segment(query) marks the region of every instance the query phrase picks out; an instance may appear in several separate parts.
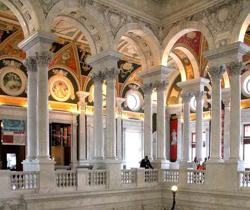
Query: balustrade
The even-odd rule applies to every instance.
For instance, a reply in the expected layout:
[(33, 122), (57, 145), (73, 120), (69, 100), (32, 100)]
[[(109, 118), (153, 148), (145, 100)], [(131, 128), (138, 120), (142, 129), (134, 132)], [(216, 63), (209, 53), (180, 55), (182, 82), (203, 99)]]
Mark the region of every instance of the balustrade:
[(145, 182), (147, 183), (158, 182), (158, 171), (159, 170), (155, 169), (150, 170), (152, 169), (149, 169), (145, 170)]
[(134, 170), (129, 170), (125, 169), (127, 170), (122, 170), (121, 173), (121, 183), (124, 184), (132, 184), (136, 182), (136, 171)]
[(164, 179), (161, 181), (168, 183), (178, 183), (179, 181), (179, 170), (171, 169), (165, 169), (163, 170), (162, 171), (163, 175), (162, 179)]
[(75, 187), (77, 184), (76, 172), (74, 171), (56, 171), (56, 186), (59, 187)]
[(187, 173), (187, 183), (192, 184), (204, 184), (205, 180), (205, 171), (203, 170), (188, 170)]
[(239, 172), (240, 182), (240, 187), (246, 188), (250, 187), (250, 172), (249, 172), (243, 171), (245, 172)]
[(107, 174), (105, 170), (92, 170), (88, 172), (88, 185), (91, 186), (105, 186), (107, 182)]
[(36, 189), (38, 188), (39, 178), (39, 173), (37, 172), (11, 172), (10, 175), (10, 180), (11, 190), (17, 191), (18, 190), (25, 190)]

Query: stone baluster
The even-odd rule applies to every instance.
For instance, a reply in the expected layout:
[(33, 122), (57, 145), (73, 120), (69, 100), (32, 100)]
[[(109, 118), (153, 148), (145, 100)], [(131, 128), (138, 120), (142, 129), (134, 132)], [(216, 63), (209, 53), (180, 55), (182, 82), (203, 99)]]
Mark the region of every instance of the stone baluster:
[(210, 156), (211, 161), (220, 161), (221, 159), (221, 80), (222, 76), (225, 71), (225, 68), (221, 66), (213, 66), (209, 68), (209, 72), (211, 77), (212, 87), (212, 100), (211, 129), (211, 158)]
[(151, 161), (152, 157), (152, 100), (151, 96), (152, 94), (153, 86), (150, 82), (150, 84), (146, 84), (143, 86), (144, 96), (144, 155), (148, 157)]

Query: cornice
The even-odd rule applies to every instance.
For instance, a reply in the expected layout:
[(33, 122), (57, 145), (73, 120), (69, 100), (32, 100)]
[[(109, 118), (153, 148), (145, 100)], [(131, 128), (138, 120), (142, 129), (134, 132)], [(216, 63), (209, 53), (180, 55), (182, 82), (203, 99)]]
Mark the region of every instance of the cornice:
[(217, 5), (221, 4), (225, 2), (225, 0), (210, 0), (205, 2), (202, 1), (200, 2), (192, 5), (192, 6), (184, 8), (185, 9), (180, 10), (169, 16), (161, 19), (160, 23), (164, 25), (164, 26), (172, 24), (183, 19), (184, 18), (188, 17), (200, 12), (216, 5)]
[(138, 18), (143, 20), (146, 22), (153, 24), (161, 25), (161, 20), (158, 18), (151, 15), (144, 13), (146, 12), (138, 11), (138, 10), (131, 7), (127, 5), (121, 3), (117, 1), (111, 0), (94, 0), (95, 2), (111, 8), (114, 9), (115, 9), (131, 16), (138, 17)]

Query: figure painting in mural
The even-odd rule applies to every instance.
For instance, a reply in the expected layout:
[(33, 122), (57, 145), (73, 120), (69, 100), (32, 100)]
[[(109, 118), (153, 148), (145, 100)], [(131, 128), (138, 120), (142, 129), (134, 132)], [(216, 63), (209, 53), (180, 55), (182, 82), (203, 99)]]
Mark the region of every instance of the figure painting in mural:
[(3, 78), (4, 87), (10, 90), (11, 91), (19, 91), (22, 86), (22, 82), (20, 77), (16, 74), (14, 72), (10, 72), (6, 74), (5, 75)]
[(53, 92), (56, 96), (57, 97), (62, 99), (67, 98), (68, 98), (69, 94), (70, 96), (70, 91), (67, 85), (62, 81), (59, 80), (57, 81), (53, 84), (52, 90)]

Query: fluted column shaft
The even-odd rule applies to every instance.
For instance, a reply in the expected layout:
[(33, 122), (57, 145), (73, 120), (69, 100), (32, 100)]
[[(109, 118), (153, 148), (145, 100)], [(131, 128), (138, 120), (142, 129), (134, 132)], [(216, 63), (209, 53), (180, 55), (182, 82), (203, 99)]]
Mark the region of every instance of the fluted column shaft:
[(184, 93), (182, 94), (183, 104), (184, 102), (183, 110), (184, 114), (183, 125), (183, 143), (182, 147), (183, 151), (182, 159), (184, 162), (189, 161), (190, 161), (191, 153), (191, 146), (190, 129), (190, 101), (193, 95), (190, 93)]
[(165, 81), (156, 85), (157, 97), (157, 159), (160, 160), (165, 160), (166, 158), (166, 132), (165, 115), (165, 110), (166, 96), (165, 92), (167, 83)]
[(241, 93), (241, 89), (240, 78), (241, 68), (242, 64), (239, 62), (233, 62), (227, 65), (227, 70), (230, 76), (231, 90), (231, 99), (230, 120), (230, 160), (240, 160), (240, 151), (239, 153), (240, 147), (240, 137), (241, 131), (240, 127), (241, 123), (241, 113), (240, 109)]
[(104, 157), (104, 147), (103, 128), (103, 108), (102, 87), (103, 76), (100, 72), (99, 74), (96, 74), (92, 75), (94, 83), (94, 121), (93, 123), (94, 127), (94, 131), (95, 151), (95, 158), (98, 159), (103, 159)]
[(224, 160), (229, 160), (230, 156), (230, 96), (230, 92), (225, 92), (226, 89), (223, 89), (222, 95), (222, 99), (224, 104)]
[(221, 160), (221, 77), (225, 70), (223, 67), (212, 66), (209, 70), (210, 76), (211, 76), (212, 86), (212, 103), (211, 128), (211, 160)]
[(27, 100), (28, 104), (27, 111), (27, 140), (26, 159), (31, 160), (33, 160), (37, 158), (37, 128), (36, 124), (37, 118), (37, 106), (36, 102), (37, 94), (37, 64), (35, 56), (30, 56), (26, 59), (25, 63), (27, 70), (28, 74), (27, 95)]
[(116, 70), (112, 68), (108, 71), (106, 75), (107, 85), (107, 89), (106, 108), (106, 134), (105, 151), (105, 158), (110, 159), (115, 159), (116, 157), (116, 127), (115, 114), (116, 106), (115, 108), (116, 102), (115, 94), (116, 89), (115, 87), (117, 74)]
[(198, 161), (202, 161), (202, 152), (203, 142), (202, 138), (203, 130), (203, 96), (204, 92), (203, 91), (199, 91), (195, 93), (196, 103), (196, 138), (196, 156)]
[(38, 112), (37, 121), (37, 127), (38, 147), (38, 153), (39, 159), (49, 159), (49, 129), (48, 108), (48, 65), (51, 58), (50, 53), (45, 51), (43, 52), (38, 52), (36, 56), (37, 62), (38, 71), (37, 86), (37, 114)]
[(77, 93), (79, 100), (78, 106), (80, 111), (79, 122), (79, 158), (80, 164), (85, 161), (86, 161), (87, 157), (87, 153), (86, 142), (87, 141), (86, 136), (86, 119), (85, 110), (86, 106), (85, 99), (89, 94), (89, 93), (81, 91), (77, 92)]
[(144, 155), (149, 157), (149, 159), (152, 159), (152, 96), (151, 98), (153, 88), (152, 84), (146, 84), (143, 86), (144, 96)]

